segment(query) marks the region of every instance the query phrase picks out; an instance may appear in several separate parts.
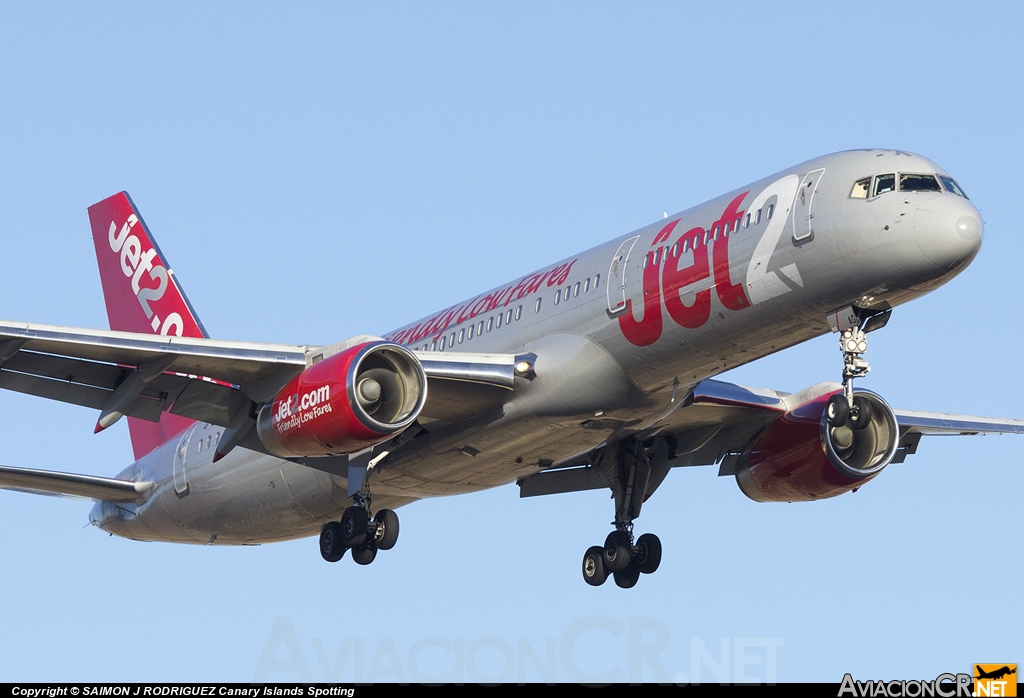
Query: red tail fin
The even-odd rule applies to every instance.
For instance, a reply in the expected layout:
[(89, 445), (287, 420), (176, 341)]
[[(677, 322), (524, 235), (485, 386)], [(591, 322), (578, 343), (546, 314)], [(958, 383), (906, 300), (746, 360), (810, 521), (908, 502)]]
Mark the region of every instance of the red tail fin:
[[(208, 336), (141, 216), (126, 192), (121, 192), (88, 208), (110, 329), (120, 331), (192, 337)], [(194, 421), (164, 412), (159, 424), (129, 417), (128, 422), (135, 458), (140, 458), (184, 430)]]

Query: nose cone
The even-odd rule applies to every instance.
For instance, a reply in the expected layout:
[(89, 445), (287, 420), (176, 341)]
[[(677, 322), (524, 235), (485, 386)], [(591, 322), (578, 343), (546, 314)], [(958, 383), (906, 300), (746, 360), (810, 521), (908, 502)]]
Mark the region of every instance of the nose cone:
[(926, 258), (945, 271), (965, 267), (976, 255), (980, 248), (983, 236), (983, 226), (980, 214), (970, 202), (963, 198), (949, 195), (941, 195), (925, 201), (917, 208), (914, 218), (914, 227), (917, 244)]

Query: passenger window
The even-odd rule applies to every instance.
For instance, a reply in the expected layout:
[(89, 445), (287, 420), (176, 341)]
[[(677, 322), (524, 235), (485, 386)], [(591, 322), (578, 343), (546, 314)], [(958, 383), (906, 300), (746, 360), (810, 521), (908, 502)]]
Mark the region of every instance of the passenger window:
[(463, 343), (463, 342), (465, 338), (466, 330), (462, 329), (459, 334), (458, 342), (459, 344)]
[(762, 211), (760, 209), (756, 211), (754, 221), (754, 225), (758, 225), (760, 223)]
[(595, 291), (598, 287), (600, 282), (600, 274), (597, 274), (595, 278), (594, 285), (594, 287)]
[(515, 314), (515, 320), (517, 321), (521, 319), (522, 313), (522, 307), (521, 305), (516, 307)]
[(719, 226), (716, 226), (713, 228), (712, 239), (717, 240), (718, 240), (719, 236)]
[(751, 214), (747, 212), (745, 219), (744, 229), (745, 228), (749, 228), (751, 221)]
[(492, 317), (487, 319), (487, 324), (486, 331), (489, 332), (492, 330), (494, 322), (494, 318)]
[(440, 351), (444, 351), (446, 346), (446, 338), (442, 336), (438, 349)]
[(939, 184), (933, 175), (927, 174), (907, 174), (901, 173), (900, 178), (899, 187), (901, 191), (941, 191)]
[(474, 336), (475, 332), (475, 324), (471, 324), (468, 329), (468, 333), (467, 340), (472, 340)]
[(766, 214), (766, 220), (770, 220), (772, 218), (775, 206), (775, 204), (770, 204), (767, 209)]
[(505, 319), (505, 324), (510, 324), (512, 321), (513, 313), (513, 309), (512, 311), (511, 309), (507, 311)]
[(455, 336), (456, 338), (455, 332), (452, 332), (449, 337), (449, 346), (450, 348), (454, 348), (456, 342), (455, 341)]
[(584, 293), (588, 292), (590, 287), (591, 281), (590, 277), (587, 277), (584, 281), (583, 291)]
[(542, 298), (538, 297), (535, 304), (535, 313), (539, 313), (540, 310), (542, 305)]
[(895, 190), (895, 174), (884, 174), (875, 177), (874, 186), (872, 196), (875, 196)]
[(959, 186), (952, 178), (940, 175), (939, 178), (947, 191), (965, 198), (969, 198)]
[(436, 351), (437, 349), (437, 341), (436, 339), (432, 341), (431, 346), (431, 351)]
[(499, 328), (502, 326), (503, 322), (503, 315), (504, 314), (500, 313), (495, 317), (495, 329)]
[(649, 252), (644, 255), (644, 257), (642, 263), (642, 269), (646, 269), (648, 266), (650, 257), (650, 253)]
[(561, 297), (561, 289), (559, 289), (556, 293), (554, 297), (554, 304), (557, 305), (560, 303)]
[(871, 177), (859, 180), (854, 183), (850, 196), (850, 198), (859, 199), (866, 199), (870, 188)]
[(581, 286), (581, 282), (577, 282), (574, 287), (574, 297), (578, 297), (580, 293)]
[(689, 249), (689, 245), (690, 243), (688, 238), (683, 240), (682, 249), (681, 248), (681, 253), (686, 253)]
[(477, 335), (482, 335), (484, 332), (484, 322), (485, 321), (481, 320), (478, 325), (477, 331)]

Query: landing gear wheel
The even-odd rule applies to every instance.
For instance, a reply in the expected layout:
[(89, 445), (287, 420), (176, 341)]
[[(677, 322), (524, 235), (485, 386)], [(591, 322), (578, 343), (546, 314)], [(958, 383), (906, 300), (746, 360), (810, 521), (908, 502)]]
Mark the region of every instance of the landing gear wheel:
[(372, 541), (353, 549), (352, 557), (355, 562), (360, 565), (368, 565), (374, 561), (377, 551), (377, 550)]
[(367, 537), (368, 531), (368, 516), (366, 510), (360, 507), (353, 506), (346, 509), (341, 519), (340, 526), (342, 542), (346, 547), (355, 548), (363, 544)]
[(621, 588), (631, 588), (637, 584), (641, 571), (637, 565), (633, 564), (627, 566), (624, 570), (615, 572), (614, 575), (614, 580), (617, 586)]
[(585, 581), (592, 586), (600, 586), (606, 581), (607, 573), (604, 562), (604, 549), (600, 546), (593, 546), (587, 550), (583, 559), (582, 570)]
[(399, 522), (397, 514), (393, 510), (383, 509), (378, 511), (375, 517), (376, 529), (373, 542), (376, 548), (380, 550), (389, 550), (393, 548), (397, 542), (399, 533)]
[(603, 550), (604, 556), (604, 564), (607, 570), (616, 573), (626, 569), (630, 562), (631, 558), (631, 539), (630, 535), (627, 531), (617, 530), (612, 532), (607, 536)]
[(854, 429), (864, 429), (870, 423), (873, 409), (871, 403), (865, 398), (861, 396), (856, 396), (853, 401), (853, 408), (850, 413), (849, 418), (849, 425)]
[(656, 535), (647, 533), (642, 535), (638, 538), (636, 546), (637, 552), (635, 564), (641, 574), (650, 574), (656, 571), (660, 565), (662, 554), (662, 548), (660, 540)]
[(324, 559), (329, 562), (337, 562), (343, 557), (347, 548), (341, 541), (341, 528), (339, 523), (335, 522), (329, 522), (323, 526), (320, 534), (319, 545), (321, 554)]
[(841, 394), (836, 394), (829, 399), (826, 406), (826, 418), (829, 425), (833, 427), (840, 427), (846, 424), (850, 415), (850, 407), (845, 395)]

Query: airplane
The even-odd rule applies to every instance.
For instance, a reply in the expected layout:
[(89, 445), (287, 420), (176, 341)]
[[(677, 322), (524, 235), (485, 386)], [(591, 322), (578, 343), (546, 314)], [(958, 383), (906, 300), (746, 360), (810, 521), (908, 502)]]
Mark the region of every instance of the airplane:
[[(641, 510), (673, 468), (717, 464), (719, 476), (733, 477), (742, 493), (757, 502), (808, 502), (853, 492), (917, 451), (922, 436), (941, 434), (1024, 433), (1024, 421), (894, 409), (877, 393), (853, 387), (871, 368), (865, 358), (868, 334), (885, 326), (895, 308), (940, 287), (967, 267), (979, 251), (983, 236), (982, 216), (952, 176), (926, 158), (897, 150), (867, 149), (832, 154), (804, 162), (475, 296), (382, 336), (359, 335), (324, 347), (211, 339), (133, 201), (124, 191), (88, 208), (110, 331), (0, 321), (0, 388), (98, 409), (97, 433), (126, 418), (136, 460), (113, 478), (0, 466), (0, 488), (92, 499), (90, 523), (111, 534), (137, 540), (244, 546), (318, 535), (323, 559), (335, 563), (347, 553), (362, 566), (396, 545), (400, 528), (396, 509), (416, 501), (517, 483), (522, 497), (604, 489), (613, 494), (614, 523), (604, 542), (585, 551), (581, 567), (585, 583), (629, 588), (659, 567), (663, 547), (655, 534), (633, 535)], [(824, 381), (794, 394), (716, 381), (717, 374), (830, 332), (837, 334), (842, 381)]]
[(976, 666), (977, 674), (974, 678), (981, 679), (990, 679), (997, 680), (1009, 675), (1016, 673), (1016, 668), (1012, 669), (1008, 666), (1004, 666), (998, 669), (988, 672), (981, 670), (980, 666)]

